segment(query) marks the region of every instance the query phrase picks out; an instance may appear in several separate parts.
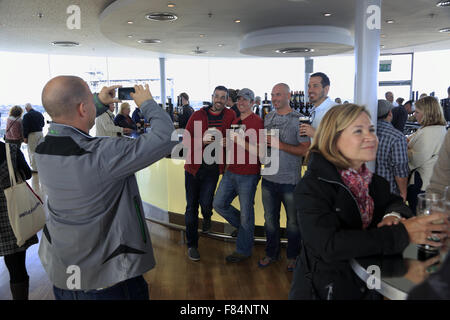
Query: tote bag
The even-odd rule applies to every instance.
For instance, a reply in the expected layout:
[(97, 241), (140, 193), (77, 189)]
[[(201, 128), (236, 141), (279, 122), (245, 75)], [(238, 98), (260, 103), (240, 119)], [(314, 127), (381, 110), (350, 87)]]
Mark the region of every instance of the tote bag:
[(21, 183), (17, 183), (15, 178), (14, 169), (12, 165), (9, 144), (5, 143), (8, 168), (11, 183), (11, 187), (4, 189), (4, 191), (7, 202), (8, 215), (12, 229), (17, 240), (17, 245), (20, 247), (31, 237), (44, 227), (46, 218), (41, 199), (37, 196), (30, 186), (25, 181)]

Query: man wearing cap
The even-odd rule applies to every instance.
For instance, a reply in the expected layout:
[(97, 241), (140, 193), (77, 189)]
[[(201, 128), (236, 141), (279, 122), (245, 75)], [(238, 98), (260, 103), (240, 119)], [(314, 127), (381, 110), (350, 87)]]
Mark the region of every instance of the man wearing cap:
[[(260, 163), (257, 156), (258, 150), (258, 139), (260, 130), (264, 130), (264, 122), (259, 116), (252, 112), (252, 108), (254, 100), (254, 94), (252, 90), (245, 88), (240, 90), (237, 96), (237, 107), (240, 113), (240, 117), (234, 120), (229, 134), (231, 141), (227, 143), (227, 166), (224, 174), (214, 198), (213, 206), (216, 211), (234, 227), (237, 229), (236, 250), (230, 255), (226, 257), (226, 261), (231, 262), (239, 262), (246, 259), (252, 255), (252, 251), (254, 239), (254, 199), (256, 190), (260, 177)], [(231, 205), (237, 195), (239, 197), (240, 211)], [(233, 132), (233, 125), (240, 125), (239, 129)]]
[(407, 186), (409, 171), (407, 149), (407, 142), (406, 137), (391, 124), (392, 116), (392, 110), (393, 106), (388, 100), (378, 100), (378, 110), (377, 115), (378, 119), (377, 124), (377, 134), (379, 142), (376, 160), (376, 173), (386, 179), (390, 184), (391, 193), (399, 195), (406, 201)]

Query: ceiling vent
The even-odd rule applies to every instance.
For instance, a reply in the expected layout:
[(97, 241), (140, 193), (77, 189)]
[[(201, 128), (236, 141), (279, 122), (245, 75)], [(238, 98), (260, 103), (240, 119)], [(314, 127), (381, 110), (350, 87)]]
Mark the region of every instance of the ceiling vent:
[(142, 39), (137, 41), (142, 44), (154, 44), (159, 43), (162, 41), (158, 39)]
[(50, 43), (53, 44), (51, 45), (62, 47), (73, 47), (81, 45), (77, 42), (67, 41), (54, 41)]
[(282, 48), (284, 49), (280, 49), (276, 50), (277, 53), (286, 54), (292, 54), (305, 53), (314, 52), (314, 49), (308, 48)]
[(436, 5), (438, 7), (446, 7), (450, 6), (450, 1), (444, 0), (439, 1)]
[(439, 32), (444, 33), (450, 33), (450, 27), (446, 27), (448, 28), (443, 28), (439, 30)]
[(197, 46), (196, 50), (193, 50), (192, 53), (197, 54), (205, 54), (209, 52), (206, 50), (200, 50), (199, 46), (198, 48)]
[(172, 21), (177, 20), (178, 16), (172, 13), (158, 13), (154, 12), (156, 13), (150, 13), (145, 16), (146, 18), (147, 19), (153, 21)]

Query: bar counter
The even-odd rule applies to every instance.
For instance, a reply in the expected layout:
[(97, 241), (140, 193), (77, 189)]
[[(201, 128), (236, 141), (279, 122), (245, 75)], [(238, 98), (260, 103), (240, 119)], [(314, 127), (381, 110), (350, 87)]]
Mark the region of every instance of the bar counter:
[[(419, 250), (415, 244), (410, 244), (401, 255), (385, 256), (377, 256), (352, 259), (350, 263), (354, 272), (358, 275), (360, 279), (367, 283), (367, 279), (372, 284), (375, 276), (380, 285), (376, 290), (388, 299), (395, 300), (406, 300), (408, 293), (417, 285), (421, 283), (431, 274), (438, 271), (448, 252), (448, 249), (442, 249), (436, 253), (425, 253)], [(379, 267), (380, 272), (379, 277), (371, 269), (367, 270), (371, 266)], [(450, 239), (446, 239), (446, 247), (450, 246)]]

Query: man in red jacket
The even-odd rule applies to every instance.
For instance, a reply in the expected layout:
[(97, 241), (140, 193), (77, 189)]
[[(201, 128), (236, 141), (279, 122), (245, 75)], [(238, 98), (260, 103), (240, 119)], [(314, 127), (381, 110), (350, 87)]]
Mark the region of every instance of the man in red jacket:
[[(212, 98), (213, 105), (210, 107), (205, 107), (193, 113), (188, 122), (183, 139), (183, 143), (187, 148), (187, 154), (185, 167), (185, 185), (187, 206), (186, 207), (185, 218), (186, 232), (188, 251), (188, 256), (191, 260), (196, 261), (200, 260), (200, 255), (198, 251), (198, 209), (200, 204), (203, 218), (203, 224), (202, 228), (203, 232), (208, 232), (211, 226), (212, 206), (214, 194), (219, 176), (224, 170), (224, 154), (221, 142), (222, 138), (226, 136), (226, 129), (230, 128), (231, 124), (235, 118), (235, 112), (226, 108), (225, 107), (228, 97), (228, 90), (223, 86), (219, 86), (215, 88)], [(218, 154), (214, 153), (218, 150)]]

